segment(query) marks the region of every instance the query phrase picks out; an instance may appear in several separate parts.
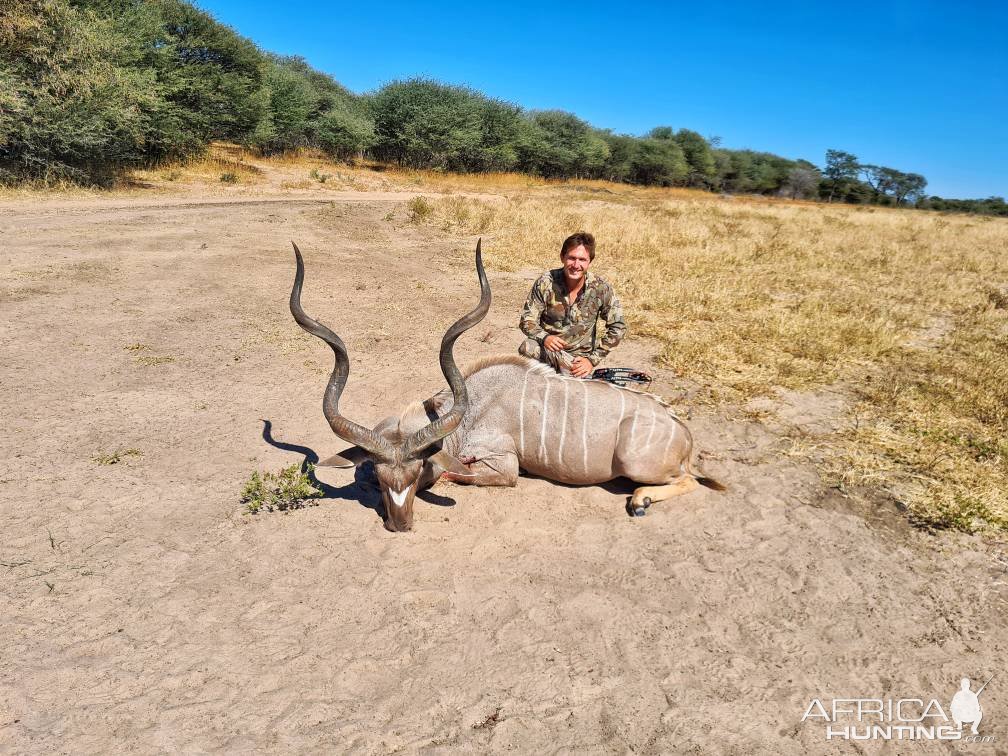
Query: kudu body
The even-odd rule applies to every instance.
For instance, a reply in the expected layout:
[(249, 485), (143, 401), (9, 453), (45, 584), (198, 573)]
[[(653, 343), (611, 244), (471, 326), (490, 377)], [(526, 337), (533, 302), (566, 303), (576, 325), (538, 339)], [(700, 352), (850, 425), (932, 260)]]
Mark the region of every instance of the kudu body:
[(387, 417), (372, 430), (356, 424), (339, 413), (338, 402), (350, 370), (345, 348), (338, 335), (305, 314), (299, 303), (304, 274), (303, 261), (295, 244), (297, 271), (289, 305), (298, 324), (333, 347), (336, 363), (323, 399), (323, 411), (335, 434), (356, 445), (319, 464), (346, 467), (372, 459), (386, 511), (385, 528), (395, 531), (412, 529), (414, 494), (444, 476), (457, 482), (489, 486), (515, 486), (520, 469), (559, 482), (584, 485), (601, 483), (622, 475), (642, 485), (632, 494), (629, 511), (640, 516), (651, 503), (692, 491), (700, 484), (722, 491), (722, 485), (691, 471), (692, 438), (688, 430), (656, 396), (604, 383), (558, 375), (548, 366), (523, 357), (509, 355), (481, 360), (463, 375), (454, 362), (452, 350), (456, 338), (483, 319), (492, 300), (477, 244), (476, 265), (481, 287), (480, 305), (449, 328), (442, 341), (439, 363), (450, 387), (421, 403), (414, 402), (398, 417)]

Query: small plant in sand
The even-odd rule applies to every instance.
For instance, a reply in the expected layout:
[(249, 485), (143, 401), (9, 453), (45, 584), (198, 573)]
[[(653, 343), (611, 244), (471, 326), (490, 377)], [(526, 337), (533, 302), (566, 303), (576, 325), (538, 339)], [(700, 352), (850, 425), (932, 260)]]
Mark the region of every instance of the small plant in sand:
[(142, 452), (136, 448), (129, 448), (125, 449), (119, 449), (109, 453), (104, 453), (96, 455), (91, 459), (96, 463), (102, 465), (114, 465), (122, 462), (124, 458), (142, 456)]
[(232, 184), (236, 184), (239, 179), (237, 174), (231, 171), (227, 171), (220, 175), (220, 181), (223, 183)]
[(431, 215), (434, 209), (431, 203), (423, 196), (418, 196), (411, 199), (407, 202), (407, 208), (409, 215), (409, 219), (411, 223), (422, 223)]
[(307, 470), (302, 472), (299, 465), (294, 464), (275, 473), (266, 472), (261, 474), (257, 471), (252, 474), (242, 490), (241, 503), (245, 505), (245, 511), (249, 514), (257, 514), (262, 511), (285, 511), (307, 507), (311, 499), (321, 497), (324, 493), (313, 485), (310, 475), (315, 466), (309, 465)]
[(137, 363), (144, 366), (149, 367), (159, 366), (165, 364), (169, 364), (174, 362), (174, 357), (170, 355), (141, 355), (136, 357)]

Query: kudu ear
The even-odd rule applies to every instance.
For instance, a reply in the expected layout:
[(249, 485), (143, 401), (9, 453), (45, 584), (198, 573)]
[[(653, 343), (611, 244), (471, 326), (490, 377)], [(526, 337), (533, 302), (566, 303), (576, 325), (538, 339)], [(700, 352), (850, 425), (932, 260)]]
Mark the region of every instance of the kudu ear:
[(446, 471), (458, 476), (471, 477), (476, 477), (476, 474), (460, 462), (457, 458), (442, 449), (427, 459), (432, 462), (440, 466)]
[(341, 452), (317, 463), (317, 467), (328, 467), (347, 468), (359, 465), (371, 459), (371, 455), (365, 450), (358, 446), (353, 446)]

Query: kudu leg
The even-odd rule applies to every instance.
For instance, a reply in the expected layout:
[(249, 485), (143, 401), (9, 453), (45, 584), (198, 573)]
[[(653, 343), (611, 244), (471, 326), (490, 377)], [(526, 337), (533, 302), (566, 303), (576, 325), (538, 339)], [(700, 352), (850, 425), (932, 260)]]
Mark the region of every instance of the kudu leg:
[(631, 498), (629, 509), (631, 513), (639, 516), (644, 514), (646, 510), (651, 504), (691, 492), (699, 487), (699, 483), (691, 475), (685, 475), (667, 484), (643, 486), (636, 489)]
[(474, 475), (470, 476), (458, 476), (448, 472), (442, 474), (441, 479), (463, 484), (482, 486), (505, 486), (512, 487), (516, 485), (519, 475), (519, 467), (517, 457), (514, 453), (507, 453), (471, 462), (466, 465)]

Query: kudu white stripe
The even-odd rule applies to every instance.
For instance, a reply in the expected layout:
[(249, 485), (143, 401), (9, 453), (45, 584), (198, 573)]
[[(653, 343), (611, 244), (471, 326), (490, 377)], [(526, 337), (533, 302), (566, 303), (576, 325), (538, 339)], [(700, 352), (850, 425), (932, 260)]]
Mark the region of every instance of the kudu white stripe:
[(548, 413), (548, 406), (550, 389), (553, 382), (552, 380), (546, 380), (544, 396), (542, 404), (542, 411), (540, 435), (539, 445), (540, 457), (544, 464), (548, 464), (548, 450), (546, 440), (546, 429)]
[(675, 436), (674, 430), (675, 426), (674, 424), (669, 426), (669, 437), (665, 445), (663, 450), (662, 459), (666, 459), (668, 455), (669, 448)]
[(565, 380), (563, 383), (564, 392), (563, 411), (562, 418), (560, 424), (561, 429), (558, 453), (558, 462), (562, 462), (563, 458), (563, 452), (567, 419), (569, 392), (569, 382)]
[(525, 400), (529, 374), (532, 368), (526, 370), (522, 386), (519, 412), (520, 430), (520, 443), (519, 447), (522, 454), (525, 452)]
[(644, 443), (645, 449), (650, 444), (656, 425), (655, 405), (653, 402), (649, 402), (651, 423), (647, 437)]
[(615, 447), (618, 448), (620, 437), (622, 421), (625, 414), (625, 410), (626, 394), (610, 384), (606, 384), (618, 391), (620, 398), (620, 416), (616, 423), (616, 436)]
[(587, 382), (582, 382), (583, 398), (582, 425), (582, 439), (583, 465), (586, 475), (588, 471), (587, 454), (588, 443), (587, 445), (587, 429), (588, 407), (588, 391)]

